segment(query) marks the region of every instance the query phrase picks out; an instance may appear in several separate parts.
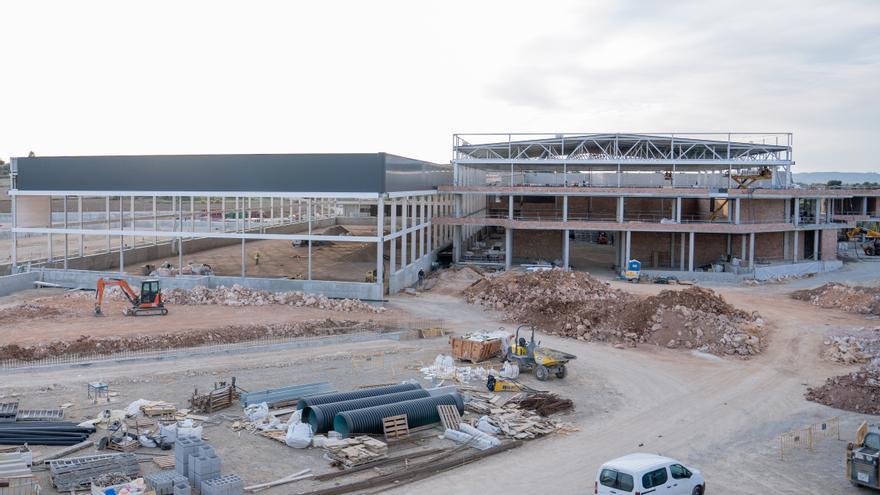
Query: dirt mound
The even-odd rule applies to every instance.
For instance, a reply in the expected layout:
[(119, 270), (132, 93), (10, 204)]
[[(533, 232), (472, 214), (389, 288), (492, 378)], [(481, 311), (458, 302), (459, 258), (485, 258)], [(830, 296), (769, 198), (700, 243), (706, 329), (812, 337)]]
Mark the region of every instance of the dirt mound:
[(64, 312), (58, 308), (36, 303), (23, 303), (14, 306), (6, 307), (0, 310), (0, 325), (4, 325), (16, 323), (25, 320), (29, 320), (52, 317), (64, 314)]
[(504, 311), (510, 320), (532, 323), (545, 332), (590, 341), (602, 341), (635, 346), (639, 343), (662, 345), (673, 348), (697, 349), (715, 354), (747, 356), (759, 353), (763, 346), (761, 335), (762, 320), (756, 315), (736, 309), (713, 291), (697, 287), (680, 290), (664, 290), (655, 296), (641, 298), (617, 289), (584, 273), (570, 273), (558, 270), (522, 274), (510, 273), (487, 279), (464, 291), (467, 301)]
[(452, 267), (448, 269), (437, 272), (433, 272), (426, 282), (425, 289), (436, 293), (451, 294), (459, 294), (471, 286), (482, 280), (484, 277), (481, 271), (475, 268), (468, 266), (463, 266), (459, 267)]
[(880, 288), (847, 285), (838, 283), (829, 283), (814, 289), (796, 291), (791, 294), (792, 298), (806, 301), (814, 305), (826, 308), (834, 308), (856, 313), (880, 315)]
[(316, 321), (308, 321), (263, 325), (228, 326), (211, 329), (185, 330), (172, 333), (131, 337), (103, 338), (95, 339), (85, 335), (71, 341), (59, 341), (31, 346), (8, 345), (0, 346), (0, 359), (14, 359), (28, 361), (61, 356), (82, 356), (110, 354), (125, 351), (137, 351), (181, 348), (212, 344), (223, 344), (258, 340), (266, 338), (305, 337), (325, 336), (350, 333), (365, 330), (374, 330), (378, 328), (373, 322), (339, 321), (327, 319)]
[(808, 389), (805, 395), (806, 399), (839, 409), (874, 415), (880, 414), (880, 369), (865, 369), (845, 375), (829, 378), (823, 386)]
[(329, 235), (342, 236), (353, 235), (348, 229), (341, 225), (334, 225), (324, 230), (323, 235)]
[[(319, 294), (313, 294), (300, 291), (280, 292), (263, 291), (252, 289), (235, 284), (231, 287), (222, 286), (215, 289), (198, 286), (192, 289), (172, 289), (162, 291), (167, 304), (176, 305), (210, 305), (243, 306), (285, 305), (301, 307), (312, 307), (336, 311), (349, 312), (357, 311), (364, 312), (383, 312), (385, 308), (373, 306), (356, 299), (331, 299)], [(115, 301), (126, 301), (125, 296), (118, 287), (112, 287), (105, 292), (105, 298)], [(90, 293), (71, 293), (71, 297), (95, 297)]]

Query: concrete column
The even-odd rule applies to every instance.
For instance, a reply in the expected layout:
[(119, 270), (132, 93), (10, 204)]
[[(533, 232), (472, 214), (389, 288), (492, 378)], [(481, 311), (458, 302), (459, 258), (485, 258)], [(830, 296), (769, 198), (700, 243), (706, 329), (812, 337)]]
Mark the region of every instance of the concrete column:
[(784, 202), (784, 213), (785, 223), (790, 223), (791, 221), (791, 209), (790, 205), (791, 200), (789, 199), (785, 199)]
[(693, 273), (694, 269), (694, 254), (695, 236), (695, 232), (691, 231), (689, 236), (688, 259), (688, 271)]
[(401, 201), (401, 259), (400, 266), (402, 270), (405, 270), (407, 263), (407, 239), (408, 241), (407, 230), (408, 225), (407, 221), (408, 211), (407, 198), (402, 196)]
[(568, 272), (569, 268), (569, 229), (566, 229), (562, 232), (564, 233), (563, 252), (563, 269)]
[(626, 231), (625, 240), (625, 261), (628, 262), (631, 258), (631, 236), (632, 232), (628, 230)]
[(686, 235), (683, 231), (680, 236), (680, 271), (685, 271), (686, 256), (685, 251)]
[(384, 295), (384, 202), (384, 198), (380, 197), (377, 201), (377, 234), (376, 253), (377, 257), (376, 266), (376, 283), (382, 288), (380, 293)]
[[(11, 234), (11, 273), (14, 274), (17, 272), (18, 261), (17, 256), (17, 234), (14, 230), (18, 227), (17, 220), (17, 195), (10, 196), (11, 216), (12, 231)], [(12, 170), (16, 169), (17, 165), (13, 165)], [(13, 157), (13, 163), (17, 163)], [(13, 183), (11, 186), (16, 187)]]
[(508, 200), (508, 219), (511, 220), (514, 218), (513, 215), (514, 210), (513, 201), (514, 196), (513, 195), (509, 195)]
[(241, 277), (246, 277), (246, 251), (245, 244), (246, 240), (241, 238), (241, 247), (240, 251), (241, 261)]
[[(83, 205), (82, 196), (78, 196), (77, 199), (78, 213), (79, 225), (79, 229), (83, 230), (84, 220)], [(84, 235), (80, 233), (79, 238), (79, 245), (78, 252), (80, 257), (84, 257)], [(155, 196), (154, 199), (155, 202)]]
[(816, 198), (815, 201), (815, 208), (814, 206), (815, 211), (814, 216), (815, 218), (814, 223), (817, 224), (822, 223), (820, 222), (821, 208), (821, 198)]
[(670, 233), (670, 269), (674, 269), (675, 265), (675, 233)]
[(792, 236), (793, 234), (792, 253), (792, 261), (797, 263), (799, 252), (799, 231), (793, 231)]
[(727, 234), (726, 245), (726, 255), (728, 259), (729, 260), (732, 255), (732, 234)]
[(743, 262), (747, 259), (746, 257), (747, 253), (746, 250), (747, 246), (747, 242), (745, 234), (744, 234), (740, 236), (741, 240), (741, 254), (740, 258)]
[(794, 203), (794, 207), (793, 222), (796, 227), (800, 224), (800, 202), (798, 198), (793, 199)]
[(511, 228), (505, 228), (505, 270), (510, 270), (512, 263), (513, 235), (512, 237), (513, 232)]
[(749, 252), (748, 265), (750, 269), (754, 269), (754, 265), (755, 243), (755, 233), (753, 232), (749, 234)]
[[(568, 196), (566, 195), (567, 196), (563, 196), (563, 209), (562, 216), (563, 222), (567, 222), (568, 220)], [(567, 237), (566, 236), (566, 246), (568, 242)]]
[(813, 260), (818, 262), (819, 256), (820, 233), (820, 230), (814, 230), (813, 256)]
[(453, 225), (453, 261), (456, 263), (460, 262), (462, 253), (461, 249), (462, 239), (462, 225)]
[(397, 199), (391, 199), (390, 224), (390, 237), (392, 238), (390, 244), (390, 253), (389, 276), (393, 276), (396, 271), (396, 261), (397, 251), (396, 247), (397, 243), (397, 239), (395, 235), (397, 231)]
[(862, 198), (861, 213), (863, 216), (868, 214), (868, 197), (866, 196)]
[(740, 224), (741, 222), (741, 217), (740, 213), (741, 209), (741, 201), (740, 197), (735, 199), (735, 204), (734, 223), (736, 224)]
[(790, 257), (790, 232), (787, 231), (783, 233), (783, 260), (788, 260)]
[(677, 197), (676, 199), (675, 197), (675, 214), (676, 212), (675, 220), (677, 223), (681, 223), (682, 211), (682, 199), (681, 197)]
[(617, 221), (619, 223), (623, 223), (624, 219), (624, 197), (617, 197), (617, 209), (616, 207)]

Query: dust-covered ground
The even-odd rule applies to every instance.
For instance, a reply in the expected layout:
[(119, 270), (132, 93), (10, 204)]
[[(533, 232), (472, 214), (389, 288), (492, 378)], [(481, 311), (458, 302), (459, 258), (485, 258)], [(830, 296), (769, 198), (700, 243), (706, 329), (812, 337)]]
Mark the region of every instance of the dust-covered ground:
[[(538, 332), (542, 344), (577, 355), (565, 379), (538, 383), (531, 374), (521, 376), (525, 384), (559, 393), (574, 400), (576, 410), (561, 417), (581, 430), (530, 442), (523, 447), (388, 492), (401, 494), (502, 493), (551, 490), (561, 494), (590, 493), (597, 468), (608, 459), (631, 452), (650, 452), (673, 456), (704, 471), (711, 494), (771, 493), (814, 494), (861, 493), (845, 480), (843, 451), (861, 420), (877, 423), (879, 417), (834, 409), (805, 399), (806, 388), (822, 384), (828, 378), (859, 370), (860, 364), (846, 364), (827, 358), (829, 333), (873, 324), (864, 315), (823, 308), (789, 297), (787, 284), (754, 287), (718, 286), (712, 288), (732, 307), (749, 315), (756, 311), (762, 320), (762, 351), (746, 359), (643, 341), (631, 347)], [(193, 387), (203, 390), (216, 381), (235, 375), (239, 384), (249, 390), (328, 380), (342, 391), (363, 384), (421, 379), (418, 369), (449, 348), (443, 338), (268, 350), (149, 361), (129, 361), (83, 367), (3, 372), (0, 395), (21, 399), (23, 407), (42, 408), (73, 402), (69, 417), (91, 416), (104, 405), (93, 406), (85, 400), (85, 383), (105, 379), (117, 393), (114, 404), (123, 405), (137, 399), (168, 400), (184, 407)], [(279, 305), (258, 307), (186, 306), (166, 317), (95, 319), (88, 304), (69, 319), (58, 315), (24, 320), (43, 340), (94, 332), (87, 323), (100, 324), (105, 336), (141, 331), (161, 332), (202, 326), (208, 328), (239, 322), (243, 324), (280, 323), (309, 319), (443, 318), (454, 332), (516, 327), (503, 312), (468, 303), (454, 291), (427, 292), (391, 298), (384, 313), (339, 312)], [(330, 469), (318, 450), (295, 450), (267, 439), (232, 431), (228, 421), (206, 428), (206, 435), (224, 460), (224, 472), (241, 474), (248, 484), (279, 478), (308, 467), (324, 473)], [(841, 437), (817, 440), (814, 451), (789, 451), (781, 461), (777, 435), (834, 417), (840, 417)], [(609, 287), (643, 299), (656, 296), (663, 290), (680, 290), (684, 287), (611, 282)], [(5, 344), (30, 337), (14, 323), (2, 327)], [(37, 301), (43, 292), (0, 299), (0, 307)], [(270, 489), (266, 493), (299, 493), (318, 483), (305, 482)], [(804, 288), (811, 288), (829, 281), (825, 274)], [(233, 415), (241, 414), (238, 407), (225, 411)], [(52, 304), (61, 312), (66, 304)], [(45, 453), (54, 448), (34, 447)], [(155, 469), (149, 462), (141, 467)]]

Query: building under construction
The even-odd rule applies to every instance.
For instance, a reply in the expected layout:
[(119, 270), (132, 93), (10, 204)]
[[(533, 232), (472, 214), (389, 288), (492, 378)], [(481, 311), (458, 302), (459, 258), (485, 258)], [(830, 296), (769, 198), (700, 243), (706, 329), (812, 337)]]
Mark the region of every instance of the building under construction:
[[(7, 262), (12, 273), (34, 273), (44, 281), (86, 286), (103, 273), (178, 275), (167, 282), (174, 286), (243, 284), (273, 290), (307, 290), (333, 296), (376, 300), (416, 283), (442, 253), (451, 250), (449, 260), (506, 269), (535, 265), (594, 271), (622, 271), (628, 259), (639, 259), (645, 272), (689, 278), (766, 278), (822, 271), (837, 268), (839, 230), (880, 217), (878, 189), (803, 189), (792, 184), (792, 134), (724, 134), (455, 134), (451, 166), (383, 154), (339, 154), (100, 156), (12, 158), (12, 223)], [(186, 270), (190, 263), (211, 267), (207, 272)]]

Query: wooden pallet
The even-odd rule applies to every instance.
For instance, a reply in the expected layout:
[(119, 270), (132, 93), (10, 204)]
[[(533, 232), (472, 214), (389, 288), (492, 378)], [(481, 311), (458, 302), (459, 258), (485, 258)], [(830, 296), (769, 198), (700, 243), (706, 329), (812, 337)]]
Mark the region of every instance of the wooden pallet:
[(161, 469), (165, 470), (166, 469), (171, 469), (175, 467), (175, 456), (158, 456), (153, 458), (153, 463)]
[(407, 415), (400, 415), (383, 418), (383, 428), (384, 436), (387, 442), (396, 441), (408, 438), (410, 433), (408, 425), (408, 420)]
[(452, 405), (438, 405), (437, 410), (444, 428), (445, 429), (449, 429), (458, 430), (461, 423), (461, 417), (456, 406)]

